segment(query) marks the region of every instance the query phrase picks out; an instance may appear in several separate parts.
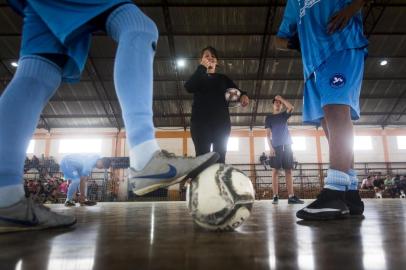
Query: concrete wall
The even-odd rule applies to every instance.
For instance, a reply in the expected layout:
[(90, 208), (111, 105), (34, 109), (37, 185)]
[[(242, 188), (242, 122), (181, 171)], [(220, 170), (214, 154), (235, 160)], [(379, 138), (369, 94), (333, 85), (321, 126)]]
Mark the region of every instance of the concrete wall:
[[(103, 156), (114, 156), (114, 152), (116, 136), (111, 130), (75, 130), (70, 129), (54, 131), (50, 134), (37, 133), (34, 137), (35, 141), (34, 154), (40, 156), (46, 152), (47, 140), (50, 140), (49, 145), (49, 155), (55, 157), (58, 161), (62, 158), (64, 154), (59, 153), (59, 146), (60, 140), (70, 138), (98, 138), (102, 139), (102, 149), (100, 154)], [(363, 129), (357, 129), (358, 135), (366, 136), (370, 133), (373, 149), (371, 150), (355, 150), (355, 162), (385, 162), (384, 140), (379, 129)], [(294, 151), (295, 158), (300, 162), (307, 162), (312, 163), (318, 161), (317, 154), (317, 147), (315, 131), (301, 130), (296, 129), (292, 131), (293, 137), (298, 136), (305, 137), (306, 147), (306, 151)], [(239, 132), (231, 136), (239, 139), (239, 151), (231, 152), (227, 152), (227, 163), (250, 163), (250, 140), (247, 131)], [(406, 129), (400, 129), (398, 130), (391, 130), (389, 134), (393, 133), (397, 135), (387, 135), (387, 140), (389, 161), (394, 162), (406, 162), (406, 150), (402, 150), (398, 149), (397, 140), (397, 136), (406, 136)], [(175, 133), (174, 138), (170, 138), (172, 133), (168, 131), (163, 138), (159, 138), (158, 142), (162, 149), (165, 149), (178, 155), (182, 155), (183, 151), (183, 139), (179, 132)], [(260, 154), (265, 151), (265, 133), (260, 130), (255, 134), (254, 141), (254, 160), (258, 162)], [(321, 154), (321, 158), (323, 162), (329, 162), (329, 157), (328, 144), (325, 136), (320, 136)], [(116, 151), (121, 156), (128, 156), (128, 148), (125, 137), (121, 136), (117, 144), (118, 148)], [(191, 156), (195, 154), (193, 142), (190, 137), (187, 140), (187, 154)], [(243, 134), (240, 138), (238, 134)]]

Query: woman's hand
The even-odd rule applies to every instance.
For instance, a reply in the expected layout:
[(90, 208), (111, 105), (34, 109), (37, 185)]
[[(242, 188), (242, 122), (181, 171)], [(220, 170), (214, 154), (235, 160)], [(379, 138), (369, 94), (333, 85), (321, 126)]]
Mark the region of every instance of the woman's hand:
[(208, 68), (212, 65), (211, 63), (207, 58), (203, 58), (200, 63), (202, 65), (205, 67), (207, 68), (205, 69), (210, 69)]
[(249, 97), (246, 95), (242, 95), (240, 98), (240, 102), (243, 108), (244, 107), (245, 107), (249, 105)]

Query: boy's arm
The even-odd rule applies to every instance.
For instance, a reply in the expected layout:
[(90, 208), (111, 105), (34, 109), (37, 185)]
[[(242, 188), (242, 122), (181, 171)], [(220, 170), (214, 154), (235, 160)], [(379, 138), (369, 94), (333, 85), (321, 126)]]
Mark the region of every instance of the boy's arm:
[(289, 113), (292, 113), (294, 109), (294, 106), (288, 101), (281, 97), (281, 96), (278, 95), (274, 98), (277, 100), (278, 100), (286, 106), (287, 110), (285, 110)]
[(373, 1), (371, 0), (353, 0), (351, 4), (344, 8), (340, 11), (332, 16), (327, 27), (327, 30), (328, 34), (332, 34), (336, 31), (340, 31), (344, 29), (348, 23), (351, 18), (367, 3)]
[(270, 156), (275, 156), (275, 151), (272, 145), (272, 138), (271, 140), (272, 136), (271, 129), (269, 128), (266, 129), (267, 136), (267, 140), (270, 151)]

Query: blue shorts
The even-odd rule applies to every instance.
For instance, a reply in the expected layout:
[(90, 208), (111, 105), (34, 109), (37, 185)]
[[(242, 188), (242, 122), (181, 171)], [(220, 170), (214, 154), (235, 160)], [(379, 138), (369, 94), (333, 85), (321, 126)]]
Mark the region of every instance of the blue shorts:
[(319, 125), (324, 116), (323, 106), (337, 104), (348, 105), (351, 109), (351, 118), (357, 121), (360, 117), (360, 112), (359, 101), (363, 77), (365, 52), (363, 49), (348, 49), (334, 54), (318, 67), (310, 78), (305, 83), (303, 106), (303, 122), (309, 124)]
[(68, 60), (63, 69), (63, 81), (72, 82), (79, 81), (80, 75), (84, 68), (90, 46), (91, 36), (93, 32), (99, 30), (88, 22), (104, 12), (117, 5), (123, 3), (132, 2), (128, 0), (80, 1), (73, 0), (65, 1), (51, 1), (47, 3), (43, 1), (31, 0), (24, 8), (24, 21), (20, 54), (20, 58), (30, 55), (37, 54), (63, 54), (68, 56)]

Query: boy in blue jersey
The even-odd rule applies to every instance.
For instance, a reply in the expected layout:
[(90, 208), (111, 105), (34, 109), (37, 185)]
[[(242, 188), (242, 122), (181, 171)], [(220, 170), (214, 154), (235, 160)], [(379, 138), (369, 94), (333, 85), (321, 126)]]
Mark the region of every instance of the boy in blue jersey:
[(364, 207), (357, 189), (358, 185), (357, 175), (353, 169), (353, 129), (352, 120), (357, 120), (360, 116), (359, 99), (364, 67), (364, 60), (368, 43), (363, 34), (362, 16), (360, 10), (367, 1), (363, 0), (288, 0), (283, 19), (277, 34), (276, 47), (280, 49), (296, 49), (301, 51), (304, 70), (305, 87), (304, 92), (303, 121), (310, 124), (322, 125), (329, 143), (330, 167), (327, 174), (324, 188), (314, 202), (297, 212), (297, 217), (306, 220), (320, 220), (344, 218), (350, 215), (362, 215)]
[(72, 154), (64, 157), (61, 162), (60, 167), (63, 173), (65, 180), (70, 180), (71, 182), (68, 189), (67, 196), (65, 203), (67, 207), (75, 206), (76, 204), (73, 198), (79, 187), (80, 189), (80, 195), (78, 199), (81, 206), (92, 206), (96, 205), (96, 202), (87, 200), (86, 195), (87, 188), (86, 187), (86, 183), (92, 172), (94, 168), (102, 169), (106, 169), (110, 168), (111, 162), (110, 158), (102, 158), (98, 155), (94, 154)]
[(209, 153), (195, 158), (177, 157), (165, 151), (161, 151), (155, 138), (153, 122), (152, 103), (153, 62), (158, 38), (158, 31), (154, 22), (149, 18), (130, 0), (8, 0), (9, 4), (24, 18), (20, 56), (16, 72), (0, 98), (0, 232), (34, 230), (72, 225), (76, 222), (76, 218), (58, 214), (25, 198), (22, 182), (22, 175), (26, 149), (35, 129), (42, 110), (58, 88), (62, 81), (71, 82), (78, 81), (87, 59), (92, 33), (99, 30), (106, 32), (118, 45), (114, 66), (114, 79), (117, 95), (121, 106), (130, 152), (130, 182), (135, 193), (139, 195), (180, 182), (183, 178), (192, 177), (218, 159), (218, 153)]

